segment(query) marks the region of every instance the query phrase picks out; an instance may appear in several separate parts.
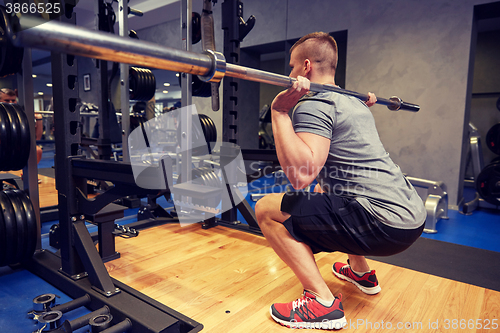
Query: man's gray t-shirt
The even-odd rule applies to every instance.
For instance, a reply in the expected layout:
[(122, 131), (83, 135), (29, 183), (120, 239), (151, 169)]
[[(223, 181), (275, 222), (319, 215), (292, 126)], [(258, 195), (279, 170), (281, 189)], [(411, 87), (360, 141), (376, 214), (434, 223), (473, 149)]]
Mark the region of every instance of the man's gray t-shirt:
[(292, 119), (295, 132), (306, 132), (319, 135), (331, 140), (329, 155), (323, 169), (318, 175), (317, 180), (325, 191), (344, 197), (355, 198), (371, 215), (384, 224), (401, 229), (413, 229), (419, 227), (424, 223), (426, 216), (426, 211), (421, 199), (409, 181), (405, 178), (400, 169), (390, 158), (380, 140), (373, 116), (367, 106), (357, 98), (332, 92), (308, 93), (301, 99), (293, 110)]

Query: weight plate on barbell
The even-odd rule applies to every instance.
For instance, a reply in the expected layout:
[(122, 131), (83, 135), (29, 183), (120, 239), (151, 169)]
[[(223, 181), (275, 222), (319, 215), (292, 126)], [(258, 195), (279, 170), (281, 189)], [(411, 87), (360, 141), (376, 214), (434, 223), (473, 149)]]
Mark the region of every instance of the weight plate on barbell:
[(477, 178), (476, 183), (476, 189), (480, 196), (487, 202), (497, 206), (500, 205), (500, 163), (494, 163), (486, 166), (480, 173)]
[(26, 253), (27, 229), (26, 215), (24, 213), (24, 209), (21, 202), (18, 197), (17, 194), (13, 193), (13, 190), (3, 191), (7, 196), (11, 204), (13, 209), (16, 222), (17, 229), (17, 233), (16, 237), (17, 241), (16, 254), (11, 264), (15, 264), (19, 263), (23, 261)]
[(17, 225), (15, 215), (13, 211), (13, 208), (7, 196), (4, 192), (0, 192), (0, 207), (2, 211), (5, 229), (5, 263), (8, 265), (15, 264), (14, 259), (16, 258), (17, 240)]

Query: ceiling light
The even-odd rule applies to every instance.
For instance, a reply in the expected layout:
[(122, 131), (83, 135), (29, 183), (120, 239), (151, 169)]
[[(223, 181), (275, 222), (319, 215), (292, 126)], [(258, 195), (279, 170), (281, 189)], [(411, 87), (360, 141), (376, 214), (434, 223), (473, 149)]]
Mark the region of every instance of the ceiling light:
[(36, 74), (32, 74), (32, 78), (36, 78), (38, 76)]
[(43, 95), (45, 93), (41, 92), (38, 92), (38, 95)]
[(52, 83), (47, 83), (46, 86), (48, 87), (52, 87)]
[(164, 83), (164, 86), (168, 86), (166, 87), (170, 86), (170, 83), (166, 83), (168, 82)]
[(163, 90), (164, 95), (165, 94), (168, 94), (168, 91), (167, 90)]
[(176, 73), (176, 77), (179, 77), (180, 74), (178, 73)]

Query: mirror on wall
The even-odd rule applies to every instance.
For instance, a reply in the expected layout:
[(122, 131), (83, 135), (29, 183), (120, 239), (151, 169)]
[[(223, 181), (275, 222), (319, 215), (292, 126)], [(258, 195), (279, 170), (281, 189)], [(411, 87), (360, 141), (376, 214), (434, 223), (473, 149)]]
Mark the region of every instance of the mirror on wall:
[[(468, 151), (465, 157), (465, 175), (463, 193), (465, 208), (461, 210), (468, 214), (478, 206), (489, 208), (495, 207), (487, 197), (490, 193), (477, 190), (481, 183), (487, 173), (486, 168), (493, 163), (500, 162), (500, 142), (496, 143), (496, 139), (500, 141), (500, 112), (500, 42), (500, 16), (494, 17), (485, 7), (480, 10), (476, 10), (477, 28), (476, 40), (475, 51), (471, 52), (474, 57), (471, 100), (468, 137), (465, 138), (468, 145)], [(486, 186), (488, 183), (488, 176), (486, 178)], [(467, 207), (468, 203), (472, 208)]]

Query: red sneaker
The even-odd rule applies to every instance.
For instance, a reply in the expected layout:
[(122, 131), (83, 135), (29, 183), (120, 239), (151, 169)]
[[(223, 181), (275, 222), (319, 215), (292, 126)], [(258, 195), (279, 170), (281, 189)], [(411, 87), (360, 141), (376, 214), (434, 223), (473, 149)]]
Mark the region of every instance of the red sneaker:
[(349, 259), (347, 264), (337, 262), (333, 264), (332, 271), (337, 277), (341, 279), (352, 283), (365, 293), (371, 295), (377, 294), (381, 291), (381, 287), (379, 286), (377, 278), (375, 274), (375, 270), (373, 270), (360, 276), (353, 272), (349, 264)]
[(304, 290), (303, 297), (289, 303), (276, 303), (271, 306), (270, 313), (273, 319), (282, 325), (290, 328), (309, 329), (340, 329), (347, 325), (341, 300), (343, 295), (339, 294), (340, 297), (335, 297), (333, 304), (329, 307), (324, 306), (318, 302), (313, 294)]

